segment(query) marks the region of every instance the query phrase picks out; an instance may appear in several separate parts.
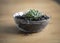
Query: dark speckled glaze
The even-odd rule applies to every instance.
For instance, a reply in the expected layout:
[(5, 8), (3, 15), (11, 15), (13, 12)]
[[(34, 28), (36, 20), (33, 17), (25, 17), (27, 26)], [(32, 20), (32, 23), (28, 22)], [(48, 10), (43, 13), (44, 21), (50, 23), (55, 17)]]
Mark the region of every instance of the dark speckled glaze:
[(31, 33), (35, 32), (39, 32), (39, 31), (43, 30), (48, 23), (49, 22), (49, 18), (45, 20), (39, 21), (29, 21), (29, 22), (25, 20), (21, 19), (14, 18), (17, 26), (20, 31), (25, 32)]

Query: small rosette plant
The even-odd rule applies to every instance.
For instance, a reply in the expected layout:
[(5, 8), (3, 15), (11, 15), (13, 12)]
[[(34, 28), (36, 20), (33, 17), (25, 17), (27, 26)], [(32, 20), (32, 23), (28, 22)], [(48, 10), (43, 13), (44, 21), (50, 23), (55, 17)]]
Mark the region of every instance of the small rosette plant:
[(38, 11), (39, 10), (31, 9), (23, 16), (26, 18), (27, 18), (27, 20), (33, 21), (37, 21), (49, 18), (49, 16), (48, 18), (45, 14), (44, 16), (43, 13)]

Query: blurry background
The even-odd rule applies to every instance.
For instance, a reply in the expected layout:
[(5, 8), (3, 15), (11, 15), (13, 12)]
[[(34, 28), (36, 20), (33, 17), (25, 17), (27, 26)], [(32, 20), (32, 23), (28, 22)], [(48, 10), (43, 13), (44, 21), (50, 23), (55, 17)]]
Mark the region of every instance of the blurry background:
[[(0, 43), (41, 43), (39, 42), (44, 43), (60, 43), (60, 0), (0, 0)], [(18, 34), (18, 31), (16, 26), (15, 25), (13, 17), (13, 14), (20, 11), (25, 11), (31, 8), (32, 9), (36, 9), (47, 14), (47, 15), (51, 16), (51, 19), (47, 27), (41, 32), (33, 34), (30, 34), (26, 36), (21, 34)]]

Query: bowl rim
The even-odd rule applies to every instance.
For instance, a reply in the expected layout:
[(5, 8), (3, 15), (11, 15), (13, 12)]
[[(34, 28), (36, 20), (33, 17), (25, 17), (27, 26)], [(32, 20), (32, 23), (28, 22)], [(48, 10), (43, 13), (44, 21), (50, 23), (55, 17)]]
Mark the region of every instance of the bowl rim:
[[(31, 21), (22, 19), (18, 19), (14, 17), (19, 16), (21, 15), (17, 13), (22, 13), (23, 16), (23, 12), (18, 12), (13, 15), (14, 20), (20, 20), (18, 21), (22, 20), (27, 23), (21, 23), (24, 24), (39, 24), (40, 23), (49, 21), (50, 19), (50, 16), (48, 16), (49, 18), (47, 19), (35, 21)], [(29, 22), (30, 23), (28, 23), (28, 22)], [(35, 22), (36, 23), (34, 23), (34, 22)]]

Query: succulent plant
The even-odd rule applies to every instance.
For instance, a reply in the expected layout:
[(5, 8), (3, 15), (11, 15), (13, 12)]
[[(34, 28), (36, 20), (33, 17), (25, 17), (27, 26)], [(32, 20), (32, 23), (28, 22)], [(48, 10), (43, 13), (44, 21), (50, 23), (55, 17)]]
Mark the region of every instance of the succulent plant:
[(20, 16), (16, 16), (16, 18), (27, 20), (31, 21), (35, 21), (44, 20), (50, 18), (46, 15), (43, 15), (43, 13), (38, 11), (39, 10), (31, 9), (27, 12), (23, 14), (25, 15)]
[(26, 18), (27, 16), (28, 20), (38, 20), (38, 18), (42, 16), (42, 13), (37, 10), (33, 9), (30, 9), (25, 15)]

